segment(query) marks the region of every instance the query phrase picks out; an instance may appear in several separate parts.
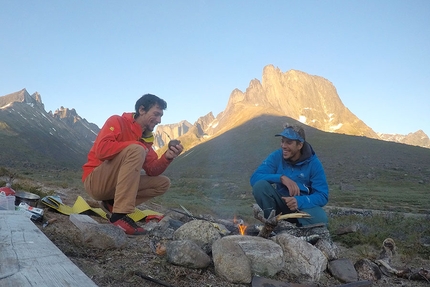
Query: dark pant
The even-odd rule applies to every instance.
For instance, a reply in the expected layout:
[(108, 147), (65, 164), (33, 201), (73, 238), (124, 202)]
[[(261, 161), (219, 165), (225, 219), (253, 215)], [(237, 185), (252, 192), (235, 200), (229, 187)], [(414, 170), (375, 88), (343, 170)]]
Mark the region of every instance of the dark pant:
[[(268, 181), (264, 180), (260, 180), (254, 184), (253, 189), (253, 195), (257, 203), (263, 211), (265, 218), (268, 218), (272, 210), (275, 210), (277, 215), (281, 213), (284, 214), (295, 212), (290, 210), (282, 199), (280, 194), (277, 191)], [(327, 215), (323, 209), (319, 206), (314, 208), (299, 210), (305, 212), (311, 215), (311, 218), (301, 218), (297, 219), (298, 223), (302, 226), (319, 223), (323, 223), (328, 224), (328, 220)]]

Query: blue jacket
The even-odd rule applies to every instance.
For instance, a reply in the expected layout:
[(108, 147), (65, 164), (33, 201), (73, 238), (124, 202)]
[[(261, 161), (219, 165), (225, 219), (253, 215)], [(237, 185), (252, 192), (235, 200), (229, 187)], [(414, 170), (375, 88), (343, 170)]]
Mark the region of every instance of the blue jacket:
[(302, 149), (302, 154), (300, 158), (297, 162), (293, 163), (283, 159), (282, 153), (282, 149), (278, 149), (269, 155), (251, 176), (250, 181), (251, 187), (258, 181), (265, 180), (272, 184), (276, 184), (276, 188), (281, 196), (289, 196), (289, 192), (286, 186), (281, 183), (281, 176), (284, 175), (296, 182), (301, 192), (300, 196), (295, 196), (298, 204), (298, 209), (306, 209), (318, 206), (322, 207), (327, 204), (329, 191), (325, 173), (322, 165), (312, 148), (306, 141)]

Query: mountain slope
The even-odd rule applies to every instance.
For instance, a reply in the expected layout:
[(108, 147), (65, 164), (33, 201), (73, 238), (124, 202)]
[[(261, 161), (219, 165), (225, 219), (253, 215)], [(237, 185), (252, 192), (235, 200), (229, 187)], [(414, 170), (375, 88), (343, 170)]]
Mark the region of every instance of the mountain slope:
[[(1, 97), (0, 98), (0, 144), (2, 148), (0, 151), (0, 161), (2, 166), (17, 168), (27, 168), (31, 169), (50, 168), (56, 169), (79, 168), (85, 163), (86, 157), (94, 139), (99, 130), (97, 126), (89, 123), (85, 120), (80, 118), (76, 113), (70, 112), (62, 107), (64, 115), (58, 112), (54, 115), (50, 112), (48, 113), (44, 110), (44, 106), (38, 93), (31, 95), (24, 89), (23, 90)], [(69, 115), (74, 118), (70, 119)]]
[(285, 122), (300, 124), (304, 127), (308, 142), (312, 145), (323, 164), (331, 190), (338, 190), (347, 186), (357, 188), (362, 188), (368, 191), (375, 190), (375, 197), (380, 195), (380, 189), (385, 187), (389, 189), (397, 185), (405, 187), (405, 192), (413, 196), (417, 191), (422, 192), (427, 188), (430, 181), (430, 170), (427, 165), (430, 160), (430, 150), (428, 149), (363, 137), (324, 132), (302, 124), (291, 118), (267, 115), (263, 115), (192, 148), (173, 161), (165, 173), (172, 181), (172, 189), (159, 201), (165, 206), (175, 206), (185, 204), (198, 212), (204, 212), (200, 207), (209, 208), (211, 213), (221, 216), (232, 216), (236, 214), (251, 216), (249, 206), (254, 202), (249, 181), (251, 174), (269, 153), (280, 147), (279, 138), (273, 135), (281, 131)]

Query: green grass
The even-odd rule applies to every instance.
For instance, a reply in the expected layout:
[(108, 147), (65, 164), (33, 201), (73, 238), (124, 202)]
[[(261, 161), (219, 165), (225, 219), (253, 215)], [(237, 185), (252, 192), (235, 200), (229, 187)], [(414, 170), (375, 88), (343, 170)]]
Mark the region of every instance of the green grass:
[[(81, 171), (65, 169), (61, 170), (36, 170), (28, 169), (20, 173), (15, 169), (9, 169), (4, 167), (0, 167), (0, 176), (6, 180), (0, 180), (0, 186), (5, 186), (7, 178), (12, 175), (14, 175), (11, 188), (17, 191), (24, 191), (33, 193), (39, 195), (41, 198), (45, 196), (54, 194), (59, 187), (64, 189), (68, 188), (77, 190), (81, 190), (83, 188), (81, 178)], [(42, 184), (44, 188), (42, 189)]]
[[(430, 228), (429, 217), (406, 217), (400, 214), (394, 214), (392, 215), (381, 215), (363, 216), (355, 215), (335, 217), (330, 218), (329, 225), (330, 232), (334, 241), (339, 242), (350, 248), (360, 248), (364, 250), (368, 247), (372, 250), (380, 250), (383, 241), (387, 238), (392, 238), (396, 242), (396, 246), (406, 261), (417, 256), (427, 260), (430, 260), (430, 247), (422, 244), (421, 239), (430, 237)], [(351, 233), (335, 236), (335, 231), (339, 228), (351, 225), (357, 223), (360, 227), (358, 232)], [(370, 252), (364, 252), (367, 258)]]
[(354, 190), (340, 190), (338, 186), (332, 186), (330, 189), (330, 195), (329, 204), (333, 206), (337, 206), (358, 208), (382, 210), (414, 213), (429, 214), (430, 210), (430, 194), (428, 185), (416, 183), (395, 182), (395, 183), (386, 180), (377, 182), (373, 181), (356, 184)]

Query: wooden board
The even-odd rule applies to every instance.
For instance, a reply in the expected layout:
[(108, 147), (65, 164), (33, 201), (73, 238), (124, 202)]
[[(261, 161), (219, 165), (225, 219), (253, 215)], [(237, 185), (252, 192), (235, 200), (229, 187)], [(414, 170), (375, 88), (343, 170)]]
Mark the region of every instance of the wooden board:
[(5, 287), (19, 287), (42, 286), (46, 287), (53, 286), (98, 286), (84, 273), (48, 239), (30, 219), (26, 217), (19, 211), (14, 211), (0, 210), (0, 286)]

